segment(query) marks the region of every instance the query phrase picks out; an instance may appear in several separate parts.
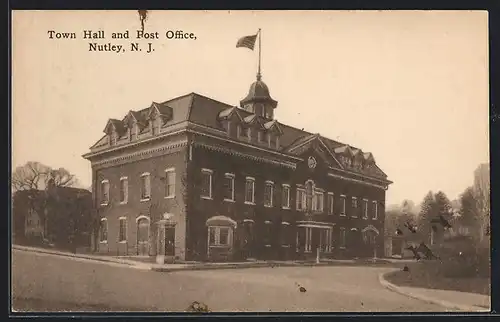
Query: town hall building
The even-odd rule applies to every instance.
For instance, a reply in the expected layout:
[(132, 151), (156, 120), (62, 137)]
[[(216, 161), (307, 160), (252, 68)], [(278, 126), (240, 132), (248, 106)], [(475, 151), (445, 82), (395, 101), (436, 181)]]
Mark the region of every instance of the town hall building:
[(189, 94), (160, 103), (154, 102), (147, 108), (130, 112), (121, 119), (109, 119), (104, 128), (105, 135), (83, 157), (91, 162), (95, 205), (100, 217), (98, 252), (113, 255), (163, 256), (183, 260), (231, 261), (249, 259), (304, 259), (316, 257), (318, 251), (323, 258), (346, 258), (384, 256), (383, 234), (386, 190), (391, 183), (370, 152), (280, 123), (274, 116), (279, 103), (271, 97), (269, 89), (259, 76), (238, 106), (229, 105), (195, 93)]

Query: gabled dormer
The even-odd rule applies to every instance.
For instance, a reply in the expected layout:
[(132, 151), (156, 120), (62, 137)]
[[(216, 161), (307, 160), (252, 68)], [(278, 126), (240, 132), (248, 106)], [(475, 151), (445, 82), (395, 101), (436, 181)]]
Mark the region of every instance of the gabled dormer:
[(136, 140), (139, 138), (139, 134), (148, 126), (148, 122), (146, 118), (139, 112), (130, 110), (125, 118), (124, 123), (126, 124), (128, 135), (130, 141)]
[(364, 164), (363, 169), (365, 170), (369, 170), (373, 168), (375, 164), (375, 161), (372, 153), (370, 152), (366, 152), (368, 153), (363, 153)]
[(238, 107), (231, 107), (220, 111), (217, 117), (220, 124), (226, 132), (228, 136), (235, 136), (238, 127), (241, 127), (241, 123), (244, 122), (242, 117), (238, 111)]
[(272, 120), (263, 124), (264, 129), (265, 131), (268, 147), (273, 148), (279, 149), (280, 147), (280, 138), (283, 134), (283, 131), (280, 126), (278, 121), (276, 120)]
[(337, 148), (333, 151), (339, 156), (338, 158), (343, 165), (344, 167), (348, 168), (352, 167), (353, 163), (354, 154), (353, 151), (350, 146), (346, 145)]
[(118, 138), (119, 138), (126, 132), (126, 128), (123, 122), (119, 120), (115, 119), (109, 119), (103, 131), (108, 137), (108, 141), (109, 145), (113, 146), (117, 144)]
[(359, 149), (352, 149), (353, 155), (353, 164), (352, 164), (355, 169), (362, 169), (364, 164), (364, 159), (363, 152)]
[(149, 122), (149, 129), (151, 134), (154, 135), (159, 134), (161, 129), (172, 117), (173, 112), (172, 108), (155, 102), (152, 103), (148, 111), (147, 118)]

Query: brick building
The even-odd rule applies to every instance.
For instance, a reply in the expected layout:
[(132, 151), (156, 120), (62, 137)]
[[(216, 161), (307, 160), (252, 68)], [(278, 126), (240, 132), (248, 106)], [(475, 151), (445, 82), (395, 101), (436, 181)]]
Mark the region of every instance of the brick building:
[(382, 256), (384, 252), (383, 230), (384, 224), (385, 192), (391, 183), (376, 163), (372, 154), (342, 143), (280, 123), (273, 117), (278, 102), (273, 100), (265, 83), (258, 77), (238, 108), (194, 93), (159, 103), (153, 102), (148, 108), (129, 112), (123, 119), (109, 119), (104, 130), (105, 135), (83, 156), (91, 161), (95, 204), (101, 217), (101, 228), (99, 234), (99, 252), (123, 255), (164, 255), (186, 260), (233, 260), (249, 258), (264, 258), (285, 259), (314, 257), (319, 247), (322, 257), (371, 257), (376, 253)]

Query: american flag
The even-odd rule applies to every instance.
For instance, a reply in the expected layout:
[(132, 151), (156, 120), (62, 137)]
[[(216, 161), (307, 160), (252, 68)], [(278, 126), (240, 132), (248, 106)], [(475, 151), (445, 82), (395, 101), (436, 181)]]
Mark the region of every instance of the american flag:
[(243, 47), (245, 47), (252, 50), (254, 49), (255, 43), (257, 36), (257, 34), (249, 36), (247, 36), (243, 37), (239, 39), (236, 45), (236, 48)]

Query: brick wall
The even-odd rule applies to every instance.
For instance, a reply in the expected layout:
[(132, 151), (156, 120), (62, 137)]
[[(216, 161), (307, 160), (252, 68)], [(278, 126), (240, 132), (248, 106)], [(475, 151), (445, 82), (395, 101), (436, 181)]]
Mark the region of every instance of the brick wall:
[[(99, 252), (117, 255), (138, 255), (137, 240), (137, 217), (142, 215), (150, 216), (149, 255), (156, 255), (156, 238), (157, 228), (156, 221), (166, 212), (174, 214), (177, 223), (175, 238), (176, 256), (184, 259), (185, 239), (185, 202), (183, 198), (184, 190), (182, 183), (182, 178), (185, 174), (186, 169), (187, 147), (185, 146), (170, 150), (166, 153), (140, 157), (104, 167), (95, 167), (93, 172), (96, 179), (92, 190), (96, 193), (100, 216), (108, 219), (108, 243), (99, 243)], [(164, 180), (166, 168), (176, 168), (175, 198), (169, 199), (165, 198), (165, 185)], [(141, 174), (146, 172), (150, 173), (151, 197), (150, 201), (141, 201)], [(107, 206), (100, 206), (101, 187), (100, 182), (105, 179), (109, 181), (109, 197), (110, 201)], [(124, 215), (127, 219), (127, 243), (118, 243), (119, 233), (119, 219)], [(128, 200), (126, 204), (120, 204), (120, 178), (125, 176), (128, 178)]]

